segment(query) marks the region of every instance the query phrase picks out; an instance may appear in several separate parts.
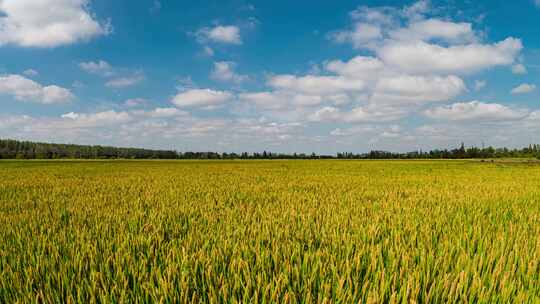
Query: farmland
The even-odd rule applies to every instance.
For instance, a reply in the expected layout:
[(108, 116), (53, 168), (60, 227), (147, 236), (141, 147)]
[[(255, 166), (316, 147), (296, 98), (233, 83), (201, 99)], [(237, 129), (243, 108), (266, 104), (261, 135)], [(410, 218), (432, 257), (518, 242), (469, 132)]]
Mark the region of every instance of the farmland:
[(421, 302), (540, 302), (540, 166), (536, 164), (465, 161), (317, 161), (0, 161), (0, 303), (22, 302), (192, 302), (199, 303), (244, 302), (286, 303)]

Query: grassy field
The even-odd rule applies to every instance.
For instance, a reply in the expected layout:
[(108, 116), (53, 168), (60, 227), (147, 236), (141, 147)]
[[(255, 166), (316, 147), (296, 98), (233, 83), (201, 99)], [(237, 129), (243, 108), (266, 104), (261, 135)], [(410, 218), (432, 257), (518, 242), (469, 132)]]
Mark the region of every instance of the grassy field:
[(410, 303), (479, 302), (483, 303), (540, 302), (540, 165), (520, 163), (485, 163), (470, 161), (166, 161), (15, 162), (1, 161), (0, 169), (0, 303), (63, 302), (118, 302), (221, 303), (225, 302), (258, 303)]

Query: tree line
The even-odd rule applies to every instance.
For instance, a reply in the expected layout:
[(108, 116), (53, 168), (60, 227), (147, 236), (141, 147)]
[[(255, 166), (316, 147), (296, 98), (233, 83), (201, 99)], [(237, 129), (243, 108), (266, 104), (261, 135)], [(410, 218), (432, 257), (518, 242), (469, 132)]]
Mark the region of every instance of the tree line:
[(74, 145), (75, 144), (58, 144), (31, 142), (27, 141), (5, 140), (0, 140), (0, 159), (116, 159), (176, 159), (178, 154), (174, 151), (153, 150), (133, 148), (123, 148), (104, 146)]
[(45, 143), (0, 139), (0, 159), (480, 159), (503, 158), (540, 158), (540, 145), (530, 145), (524, 148), (516, 149), (485, 147), (486, 148), (470, 147), (466, 148), (463, 142), (459, 148), (451, 149), (397, 153), (385, 151), (371, 151), (367, 153), (361, 153), (343, 152), (336, 155), (326, 155), (298, 153), (290, 154), (266, 152), (256, 153), (181, 152), (170, 150), (155, 150), (135, 148), (121, 148), (117, 147)]
[(337, 153), (337, 159), (483, 159), (506, 158), (540, 158), (540, 145), (534, 144), (524, 148), (511, 149), (507, 148), (502, 148), (486, 147), (482, 148), (474, 147), (470, 147), (466, 148), (463, 143), (459, 148), (453, 149), (422, 151), (423, 150), (403, 153), (396, 153), (385, 151), (372, 151), (368, 153), (359, 154), (349, 153)]

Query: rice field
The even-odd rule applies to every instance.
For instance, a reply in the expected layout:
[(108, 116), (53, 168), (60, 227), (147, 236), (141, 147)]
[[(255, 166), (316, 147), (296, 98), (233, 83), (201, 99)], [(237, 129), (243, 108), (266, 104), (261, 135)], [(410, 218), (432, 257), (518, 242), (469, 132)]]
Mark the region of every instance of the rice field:
[(134, 302), (201, 303), (436, 303), (460, 302), (481, 303), (540, 303), (540, 165), (520, 163), (484, 163), (476, 161), (333, 161), (0, 161), (0, 303), (119, 303)]

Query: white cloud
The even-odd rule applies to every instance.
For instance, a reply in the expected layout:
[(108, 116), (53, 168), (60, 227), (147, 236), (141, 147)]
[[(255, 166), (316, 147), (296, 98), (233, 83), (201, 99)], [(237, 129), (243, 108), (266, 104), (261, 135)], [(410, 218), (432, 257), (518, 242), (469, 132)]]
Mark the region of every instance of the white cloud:
[[(302, 75), (283, 74), (270, 76), (267, 81), (268, 91), (245, 93), (237, 95), (242, 103), (240, 112), (254, 114), (250, 105), (265, 114), (284, 121), (295, 120), (317, 122), (333, 122), (356, 123), (394, 121), (417, 112), (426, 104), (449, 101), (466, 92), (467, 87), (460, 75), (469, 74), (497, 66), (515, 64), (523, 45), (519, 39), (509, 38), (497, 43), (480, 43), (483, 34), (475, 32), (471, 23), (457, 22), (435, 17), (426, 18), (425, 14), (434, 12), (427, 1), (421, 1), (400, 10), (388, 7), (376, 8), (362, 7), (350, 14), (355, 21), (351, 30), (332, 33), (332, 38), (342, 42), (351, 42), (355, 48), (366, 48), (371, 55), (357, 56), (347, 61), (333, 60), (322, 63), (324, 68)], [(221, 69), (215, 68), (213, 79), (234, 80), (235, 71), (224, 64)], [(485, 86), (485, 82), (476, 82), (473, 88), (478, 89)]]
[(522, 64), (516, 64), (512, 66), (511, 70), (513, 74), (517, 74), (521, 75), (523, 74), (527, 74), (527, 70), (525, 66)]
[(210, 107), (219, 106), (231, 100), (233, 96), (230, 92), (224, 91), (216, 91), (209, 89), (193, 89), (178, 93), (171, 101), (174, 104), (178, 107)]
[(352, 78), (361, 79), (372, 78), (376, 77), (378, 73), (382, 71), (385, 67), (383, 63), (378, 58), (372, 57), (361, 56), (357, 56), (347, 62), (344, 62), (340, 60), (336, 60), (326, 63), (325, 67), (327, 71), (333, 72), (340, 75)]
[(525, 94), (530, 93), (536, 90), (536, 85), (532, 84), (528, 84), (524, 83), (512, 89), (511, 92), (513, 94)]
[(145, 79), (144, 75), (140, 72), (137, 72), (132, 75), (113, 79), (112, 79), (107, 82), (106, 82), (105, 86), (110, 87), (108, 88), (120, 89), (136, 85), (141, 82)]
[(148, 104), (148, 100), (147, 100), (143, 98), (131, 98), (133, 99), (129, 99), (124, 102), (124, 105), (128, 107), (137, 107), (142, 106)]
[(176, 118), (177, 117), (188, 117), (189, 114), (176, 108), (157, 108), (147, 111), (142, 110), (124, 111), (120, 111), (120, 112), (112, 110), (93, 113), (79, 113), (71, 112), (61, 115), (61, 120), (51, 120), (47, 122), (48, 128), (55, 129), (86, 128), (100, 128), (110, 126), (114, 126), (137, 123), (142, 123), (147, 124), (152, 122), (146, 119)]
[(237, 122), (233, 128), (233, 130), (245, 136), (252, 136), (266, 138), (271, 138), (283, 140), (290, 139), (292, 133), (293, 133), (302, 126), (302, 124), (296, 123), (282, 123), (272, 122), (257, 120), (248, 119), (244, 119)]
[(390, 32), (389, 36), (393, 39), (404, 41), (418, 40), (427, 41), (435, 39), (439, 39), (450, 42), (458, 43), (465, 42), (470, 42), (475, 40), (475, 34), (470, 23), (458, 23), (436, 19), (429, 19), (425, 20), (421, 20), (413, 22), (407, 27), (398, 29)]
[[(131, 115), (127, 112), (118, 112), (112, 110), (101, 112), (88, 114), (86, 113), (76, 113), (72, 112), (64, 114), (61, 117), (64, 121), (54, 125), (59, 128), (84, 128), (101, 127), (105, 125), (113, 125), (127, 122), (132, 120)], [(67, 121), (69, 124), (64, 123)]]
[(19, 75), (0, 75), (0, 94), (5, 94), (13, 96), (16, 100), (33, 102), (45, 104), (63, 103), (71, 101), (74, 97), (70, 90), (54, 85), (44, 86), (32, 80)]
[(332, 34), (330, 36), (333, 40), (339, 43), (351, 43), (354, 47), (358, 49), (363, 48), (373, 48), (374, 44), (373, 43), (383, 37), (382, 33), (381, 28), (377, 25), (366, 23), (358, 22), (352, 31), (339, 31)]
[(368, 23), (386, 25), (390, 25), (394, 23), (394, 16), (397, 11), (395, 8), (387, 6), (385, 7), (375, 7), (361, 6), (349, 13), (351, 19), (355, 20), (359, 20)]
[(420, 41), (414, 42), (403, 42), (389, 43), (376, 51), (382, 61), (403, 71), (413, 73), (469, 73), (500, 65), (509, 65), (513, 63), (523, 47), (520, 39), (508, 38), (503, 41), (491, 45), (474, 44), (462, 45), (445, 47)]
[(23, 74), (26, 76), (30, 77), (34, 77), (39, 75), (39, 72), (35, 71), (37, 70), (32, 69), (28, 69), (24, 71), (23, 70)]
[(331, 96), (325, 97), (317, 95), (308, 95), (297, 93), (281, 91), (276, 91), (274, 92), (267, 92), (245, 93), (239, 95), (240, 101), (255, 105), (257, 108), (265, 110), (297, 110), (300, 108), (316, 106), (321, 104), (325, 101), (335, 101), (339, 96)]
[(114, 111), (113, 110), (94, 113), (79, 113), (71, 112), (58, 117), (37, 117), (12, 115), (8, 116), (0, 114), (0, 138), (7, 134), (11, 138), (24, 139), (38, 141), (48, 141), (121, 146), (134, 146), (161, 149), (165, 147), (185, 151), (224, 151), (261, 151), (271, 146), (286, 145), (288, 140), (295, 140), (300, 136), (304, 125), (296, 122), (277, 122), (266, 119), (244, 118), (234, 119), (193, 117), (188, 113), (175, 108), (157, 108), (152, 110)]
[(93, 13), (89, 11), (89, 0), (2, 0), (0, 3), (0, 45), (11, 44), (26, 47), (55, 47), (63, 45), (72, 44), (79, 41), (84, 41), (102, 35), (107, 35), (110, 31), (110, 25), (96, 21)]
[(381, 122), (394, 121), (399, 119), (405, 116), (406, 112), (402, 109), (396, 108), (386, 108), (382, 107), (378, 108), (368, 107), (359, 107), (352, 109), (352, 111), (345, 116), (345, 121), (348, 122), (358, 123), (359, 122)]
[(287, 97), (282, 94), (284, 93), (264, 92), (258, 92), (256, 93), (244, 93), (239, 95), (239, 99), (243, 102), (250, 103), (262, 109), (271, 110), (275, 110), (286, 109), (289, 105)]
[[(467, 87), (462, 79), (456, 75), (436, 76), (430, 73), (410, 74), (396, 67), (387, 65), (377, 57), (369, 56), (357, 56), (348, 61), (335, 60), (324, 63), (325, 70), (338, 75), (307, 75), (303, 76), (285, 75), (279, 75), (273, 76), (268, 79), (267, 85), (276, 91), (241, 94), (240, 99), (248, 101), (262, 109), (277, 111), (296, 111), (298, 115), (288, 116), (297, 119), (306, 106), (312, 106), (325, 105), (317, 112), (312, 114), (306, 113), (311, 121), (337, 121), (353, 123), (371, 121), (386, 121), (398, 119), (416, 111), (419, 106), (430, 103), (448, 101), (467, 91)], [(347, 111), (340, 108), (349, 104), (353, 109)], [(310, 102), (297, 102), (304, 99)]]
[(429, 102), (444, 101), (455, 97), (467, 90), (465, 84), (461, 78), (452, 75), (444, 77), (434, 76), (416, 76), (404, 75), (396, 77), (384, 77), (379, 80), (375, 89), (375, 96), (380, 95), (396, 95), (399, 99), (400, 95), (403, 100), (417, 102)]
[(349, 79), (339, 76), (317, 76), (309, 75), (301, 77), (290, 75), (278, 75), (269, 78), (268, 85), (273, 88), (280, 90), (287, 90), (304, 93), (304, 94), (323, 95), (337, 94), (347, 92), (356, 92), (364, 90), (366, 84), (361, 80)]
[(377, 109), (372, 107), (358, 107), (346, 112), (334, 107), (328, 106), (320, 109), (308, 117), (309, 121), (320, 122), (343, 122), (354, 123), (377, 122), (385, 122), (398, 120), (404, 116), (405, 112), (399, 109), (387, 108), (381, 108)]
[(3, 129), (8, 129), (14, 127), (22, 126), (26, 125), (32, 121), (32, 117), (31, 117), (27, 115), (22, 115), (20, 116), (14, 116), (0, 117), (0, 130)]
[(214, 62), (214, 69), (211, 74), (210, 77), (215, 80), (225, 82), (230, 82), (238, 84), (245, 81), (249, 79), (249, 77), (245, 75), (240, 75), (235, 72), (236, 63), (232, 62)]
[(465, 103), (455, 103), (451, 105), (438, 107), (427, 110), (423, 113), (428, 117), (434, 119), (454, 121), (498, 121), (517, 120), (525, 118), (529, 114), (528, 111), (520, 109), (513, 109), (504, 105), (493, 103), (485, 103), (477, 101), (473, 101)]
[(338, 108), (330, 106), (329, 106), (321, 108), (314, 113), (309, 116), (309, 120), (317, 122), (327, 122), (338, 121), (343, 120), (343, 118), (345, 114), (341, 112)]
[(401, 13), (403, 16), (411, 20), (413, 20), (422, 19), (426, 13), (430, 11), (431, 7), (431, 5), (430, 0), (420, 0), (416, 2), (409, 6), (404, 7)]
[[(188, 117), (189, 114), (176, 108), (156, 108), (149, 111), (138, 110), (130, 111), (117, 111), (111, 110), (93, 113), (79, 113), (71, 112), (61, 115), (61, 119), (41, 119), (33, 124), (39, 131), (48, 130), (55, 130), (69, 132), (79, 130), (86, 130), (98, 128), (103, 129), (114, 127), (117, 132), (121, 133), (127, 129), (132, 128), (137, 125), (141, 125), (150, 128), (158, 126), (166, 127), (167, 124), (160, 123), (155, 120), (166, 119), (173, 119), (179, 117)], [(131, 130), (134, 134), (144, 130)]]
[(487, 85), (487, 81), (483, 80), (476, 80), (474, 85), (474, 89), (475, 91), (479, 91), (483, 89)]
[(466, 87), (462, 79), (456, 76), (438, 77), (440, 76), (418, 76), (403, 75), (395, 77), (383, 77), (377, 82), (373, 96), (371, 98), (372, 103), (379, 104), (421, 104), (425, 103), (446, 101), (459, 95), (465, 91)]
[[(481, 90), (487, 83), (474, 73), (501, 66), (519, 73), (525, 69), (520, 53), (523, 47), (519, 39), (511, 38), (491, 42), (477, 24), (450, 19), (452, 7), (431, 8), (428, 1), (420, 1), (404, 8), (382, 7), (361, 7), (351, 13), (351, 25), (344, 30), (332, 33), (331, 37), (338, 42), (351, 44), (357, 51), (357, 57), (306, 63), (307, 73), (299, 74), (297, 70), (275, 75), (270, 70), (266, 83), (253, 92), (245, 91), (240, 93), (199, 88), (193, 81), (178, 82), (178, 93), (170, 99), (170, 107), (150, 108), (150, 102), (139, 98), (126, 100), (118, 110), (93, 113), (67, 113), (61, 117), (9, 117), (0, 113), (0, 136), (40, 138), (54, 135), (55, 140), (82, 141), (125, 145), (139, 143), (169, 147), (173, 141), (176, 149), (217, 150), (223, 147), (232, 150), (277, 148), (291, 151), (321, 150), (330, 151), (350, 146), (352, 152), (393, 147), (400, 150), (418, 149), (421, 144), (436, 147), (449, 147), (464, 140), (499, 138), (524, 138), (530, 129), (540, 130), (540, 114), (508, 105), (475, 101), (438, 106), (434, 103), (451, 102), (468, 90), (463, 79), (467, 78), (471, 90)], [(243, 30), (251, 28), (249, 23), (239, 23), (235, 26), (220, 25), (204, 28), (192, 34), (200, 44), (200, 55), (216, 56), (218, 43), (241, 45)], [(135, 84), (144, 78), (143, 74), (132, 69), (114, 67), (102, 60), (80, 63), (81, 70), (106, 77), (107, 86), (120, 88)], [(215, 60), (210, 78), (236, 85), (249, 79), (236, 70), (233, 62)], [(5, 83), (0, 82), (0, 90), (19, 100), (39, 101), (47, 91), (39, 83), (34, 91), (29, 84), (6, 88)], [(415, 127), (398, 126), (400, 120), (409, 116), (414, 125), (430, 117), (434, 126)], [(197, 116), (197, 109), (213, 109), (220, 108), (219, 112)], [(54, 88), (46, 93), (55, 100)], [(466, 122), (490, 123), (489, 127)], [(392, 146), (380, 145), (391, 142), (396, 144)], [(419, 142), (411, 141), (416, 135)]]
[(340, 128), (333, 129), (330, 133), (330, 135), (335, 136), (341, 137), (348, 136), (359, 135), (361, 134), (366, 135), (377, 131), (377, 128), (373, 126), (369, 125), (359, 125), (361, 126), (356, 126), (344, 129)]
[(62, 103), (67, 102), (73, 99), (74, 97), (72, 93), (67, 89), (58, 86), (52, 85), (50, 86), (46, 86), (42, 88), (42, 99), (43, 103), (49, 104), (52, 103)]
[(109, 77), (113, 75), (114, 75), (113, 68), (109, 63), (103, 60), (98, 60), (100, 61), (92, 62), (94, 61), (87, 62), (83, 62), (79, 63), (79, 67), (84, 71), (88, 73), (100, 75), (105, 77)]
[(337, 31), (330, 34), (330, 38), (339, 43), (351, 43), (355, 49), (375, 49), (388, 42), (394, 41), (425, 41), (438, 40), (450, 43), (457, 43), (472, 42), (477, 40), (476, 34), (473, 29), (470, 23), (448, 21), (437, 18), (426, 18), (425, 14), (431, 11), (429, 1), (419, 1), (411, 5), (400, 10), (392, 7), (369, 7), (363, 6), (352, 12), (350, 17), (355, 21), (352, 28), (353, 29)]
[(114, 67), (106, 61), (102, 60), (98, 60), (96, 61), (82, 62), (78, 65), (80, 69), (88, 73), (98, 75), (109, 79), (105, 84), (106, 87), (117, 89), (120, 89), (136, 85), (145, 80), (144, 73), (140, 70), (135, 70), (124, 68), (120, 68)]
[(203, 28), (198, 31), (196, 35), (201, 42), (209, 41), (218, 43), (233, 44), (237, 45), (242, 44), (242, 41), (240, 33), (240, 28), (236, 26), (224, 26), (220, 25), (212, 28)]
[(146, 114), (149, 116), (155, 118), (167, 118), (181, 116), (188, 116), (189, 114), (176, 108), (157, 108)]
[(338, 43), (351, 43), (355, 49), (364, 49), (375, 52), (379, 59), (383, 61), (387, 68), (404, 73), (447, 73), (458, 74), (469, 73), (497, 66), (513, 64), (523, 47), (519, 39), (508, 38), (498, 43), (490, 44), (480, 44), (483, 34), (475, 32), (471, 23), (459, 22), (433, 17), (427, 18), (425, 14), (437, 12), (430, 8), (429, 1), (419, 1), (400, 10), (392, 7), (361, 7), (350, 14), (354, 21), (352, 29), (334, 32), (329, 36)]

